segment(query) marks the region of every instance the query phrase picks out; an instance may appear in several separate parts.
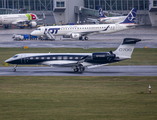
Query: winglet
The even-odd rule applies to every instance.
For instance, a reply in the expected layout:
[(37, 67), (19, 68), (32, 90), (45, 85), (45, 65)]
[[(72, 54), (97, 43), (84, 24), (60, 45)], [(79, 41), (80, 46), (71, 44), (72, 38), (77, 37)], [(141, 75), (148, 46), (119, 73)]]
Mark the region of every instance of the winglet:
[(137, 10), (136, 8), (133, 8), (127, 16), (123, 22), (120, 23), (122, 24), (134, 24), (136, 16)]

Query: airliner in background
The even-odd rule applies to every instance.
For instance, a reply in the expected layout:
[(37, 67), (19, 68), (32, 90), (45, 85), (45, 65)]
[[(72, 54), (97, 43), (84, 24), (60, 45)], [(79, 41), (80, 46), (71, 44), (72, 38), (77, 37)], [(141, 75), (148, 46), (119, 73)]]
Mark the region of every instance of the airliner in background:
[(126, 16), (122, 16), (110, 17), (105, 16), (105, 15), (100, 5), (99, 6), (99, 18), (98, 19), (90, 18), (86, 18), (89, 20), (93, 22), (93, 23), (100, 24), (98, 23), (111, 24), (118, 23), (122, 21), (126, 18)]
[(94, 34), (105, 34), (112, 33), (125, 30), (132, 28), (134, 28), (136, 25), (134, 23), (136, 16), (137, 9), (135, 8), (133, 8), (123, 21), (119, 23), (115, 24), (103, 24), (85, 25), (72, 25), (54, 26), (46, 26), (40, 27), (35, 30), (32, 33), (31, 31), (31, 35), (36, 36), (46, 36), (50, 38), (50, 39), (54, 39), (56, 35), (57, 36), (63, 36), (63, 38), (76, 38), (82, 41), (84, 36), (84, 40), (88, 40), (88, 39), (87, 35)]
[(4, 25), (5, 28), (8, 28), (10, 24), (11, 25), (18, 25), (19, 23), (21, 29), (22, 27), (23, 29), (23, 25), (25, 25), (25, 24), (31, 27), (36, 27), (37, 26), (37, 22), (38, 18), (37, 15), (33, 14), (6, 14), (4, 15), (0, 15), (0, 24)]
[(13, 70), (15, 73), (17, 65), (45, 65), (53, 67), (71, 67), (74, 71), (75, 72), (82, 72), (86, 69), (84, 68), (93, 68), (107, 65), (111, 63), (118, 62), (123, 60), (130, 59), (136, 43), (137, 42), (141, 41), (141, 39), (131, 38), (125, 38), (120, 46), (113, 52), (112, 51), (108, 52), (104, 52), (86, 53), (27, 53), (17, 54), (10, 58), (5, 61), (6, 63), (13, 64), (15, 65)]

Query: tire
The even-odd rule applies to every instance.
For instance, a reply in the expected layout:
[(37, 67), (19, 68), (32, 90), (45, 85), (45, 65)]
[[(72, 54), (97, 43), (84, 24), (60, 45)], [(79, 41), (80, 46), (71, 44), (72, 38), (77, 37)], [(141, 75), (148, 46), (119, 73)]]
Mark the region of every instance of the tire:
[(88, 40), (88, 37), (83, 38), (86, 40)]

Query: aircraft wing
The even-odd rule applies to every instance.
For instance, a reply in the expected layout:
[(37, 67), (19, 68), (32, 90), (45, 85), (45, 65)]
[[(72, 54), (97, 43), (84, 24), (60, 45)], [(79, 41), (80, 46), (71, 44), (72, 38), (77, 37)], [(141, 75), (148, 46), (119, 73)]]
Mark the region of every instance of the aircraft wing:
[(25, 20), (18, 20), (11, 23), (13, 24), (17, 24), (21, 22), (28, 22)]
[(108, 64), (101, 64), (99, 65), (95, 65), (89, 66), (86, 68), (93, 68), (105, 66), (110, 65)]
[(87, 21), (94, 22), (95, 24), (99, 24), (99, 21), (96, 19), (91, 18), (87, 18)]
[(104, 21), (109, 20), (109, 18), (99, 18), (99, 21)]
[(70, 32), (64, 35), (70, 36), (72, 34), (80, 34), (81, 36), (85, 36), (90, 34), (99, 33), (99, 31), (91, 31), (93, 32), (89, 31), (87, 32)]

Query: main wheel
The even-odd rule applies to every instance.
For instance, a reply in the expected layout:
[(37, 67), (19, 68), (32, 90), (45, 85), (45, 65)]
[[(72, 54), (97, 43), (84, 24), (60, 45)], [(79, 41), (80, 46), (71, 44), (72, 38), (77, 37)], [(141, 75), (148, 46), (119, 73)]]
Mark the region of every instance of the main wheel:
[(80, 70), (77, 68), (72, 69), (75, 71), (73, 72), (78, 72)]
[(14, 67), (13, 72), (16, 72), (16, 69)]
[(84, 68), (83, 66), (79, 68), (81, 73), (82, 72), (85, 70), (85, 66)]
[(85, 68), (81, 63), (79, 66), (79, 71), (82, 72), (86, 69)]
[(88, 40), (88, 37), (84, 37), (85, 40)]

